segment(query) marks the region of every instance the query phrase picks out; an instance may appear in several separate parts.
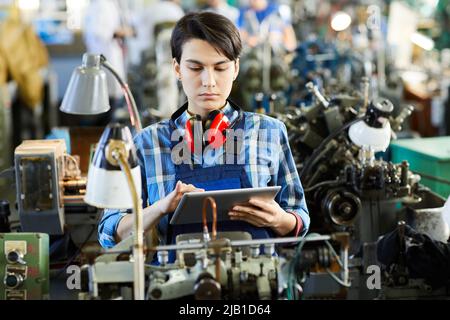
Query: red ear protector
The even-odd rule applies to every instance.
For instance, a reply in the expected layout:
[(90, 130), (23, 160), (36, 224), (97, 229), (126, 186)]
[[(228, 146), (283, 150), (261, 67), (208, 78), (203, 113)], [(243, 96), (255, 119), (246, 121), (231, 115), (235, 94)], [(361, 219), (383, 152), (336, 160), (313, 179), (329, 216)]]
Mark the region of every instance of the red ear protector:
[[(202, 146), (209, 145), (218, 148), (226, 142), (225, 130), (233, 127), (243, 119), (243, 113), (238, 105), (237, 105), (229, 99), (227, 99), (228, 102), (233, 109), (238, 112), (237, 118), (231, 123), (221, 110), (213, 110), (208, 116), (204, 126), (200, 126), (201, 130), (199, 137), (202, 137)], [(200, 115), (195, 115), (185, 123), (185, 134), (184, 139), (192, 153), (194, 150), (194, 130), (202, 123)], [(175, 121), (188, 109), (188, 104), (187, 102), (172, 114), (169, 123), (172, 129), (176, 129)], [(203, 136), (204, 131), (207, 132), (206, 142)], [(196, 126), (193, 124), (197, 121), (199, 121)]]
[[(228, 118), (222, 111), (218, 110), (213, 110), (208, 116), (203, 129), (198, 135), (202, 138), (202, 144), (205, 148), (205, 146), (210, 145), (214, 148), (220, 148), (226, 141), (226, 137), (225, 130), (230, 127), (230, 123)], [(186, 123), (185, 128), (185, 135), (184, 139), (190, 149), (191, 152), (194, 152), (194, 139), (195, 135), (194, 131), (195, 127), (202, 124), (200, 115), (195, 115), (190, 118)], [(206, 141), (204, 135), (205, 131), (207, 134)]]

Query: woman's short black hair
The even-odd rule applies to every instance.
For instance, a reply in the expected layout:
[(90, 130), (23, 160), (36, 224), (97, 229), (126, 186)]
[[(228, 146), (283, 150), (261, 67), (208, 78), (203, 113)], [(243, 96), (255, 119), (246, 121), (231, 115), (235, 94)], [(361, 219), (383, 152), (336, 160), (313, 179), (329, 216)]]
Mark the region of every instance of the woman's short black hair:
[(172, 33), (171, 42), (172, 57), (180, 64), (183, 46), (186, 42), (192, 39), (198, 39), (206, 41), (216, 49), (220, 53), (232, 61), (235, 61), (240, 55), (242, 48), (242, 44), (239, 32), (235, 25), (228, 19), (222, 15), (210, 12), (197, 12), (187, 14), (178, 21)]

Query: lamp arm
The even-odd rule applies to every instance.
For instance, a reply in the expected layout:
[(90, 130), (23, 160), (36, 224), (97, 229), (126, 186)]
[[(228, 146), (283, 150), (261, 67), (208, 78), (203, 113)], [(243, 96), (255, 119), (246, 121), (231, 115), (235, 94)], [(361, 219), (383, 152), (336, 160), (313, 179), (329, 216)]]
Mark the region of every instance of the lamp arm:
[(127, 83), (121, 78), (117, 72), (107, 60), (104, 55), (100, 55), (100, 59), (101, 65), (105, 67), (109, 71), (110, 71), (120, 84), (125, 93), (125, 97), (127, 101), (128, 106), (132, 123), (135, 127), (137, 132), (139, 132), (142, 130), (142, 126), (140, 118), (138, 112), (135, 100), (131, 92)]
[(134, 300), (144, 300), (145, 296), (145, 273), (144, 268), (145, 258), (144, 254), (143, 223), (143, 219), (142, 208), (131, 171), (130, 167), (123, 153), (118, 150), (114, 150), (112, 153), (113, 157), (117, 160), (122, 171), (124, 172), (130, 189), (133, 202), (134, 226), (134, 242), (133, 247), (134, 269)]

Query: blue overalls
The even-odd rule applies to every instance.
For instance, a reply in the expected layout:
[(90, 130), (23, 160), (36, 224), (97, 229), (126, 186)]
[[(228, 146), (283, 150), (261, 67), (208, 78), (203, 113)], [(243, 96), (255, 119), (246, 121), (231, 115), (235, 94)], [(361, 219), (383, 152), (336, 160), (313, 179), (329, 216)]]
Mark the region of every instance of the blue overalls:
[[(203, 168), (198, 164), (193, 164), (192, 168), (189, 164), (176, 165), (175, 181), (181, 180), (183, 183), (192, 184), (196, 187), (205, 189), (205, 191), (246, 188), (251, 188), (252, 186), (245, 171), (245, 165), (236, 163), (240, 152), (235, 152), (233, 164), (224, 164), (216, 165), (211, 167)], [(274, 238), (275, 234), (270, 228), (256, 227), (244, 221), (222, 221), (217, 223), (217, 231), (244, 231), (250, 233), (253, 239)], [(175, 239), (177, 235), (187, 233), (199, 233), (203, 231), (201, 224), (195, 224), (173, 225), (169, 224), (167, 234), (167, 244), (175, 243)], [(244, 129), (245, 119), (242, 117), (233, 127), (233, 129)], [(208, 228), (211, 233), (212, 219), (210, 213), (208, 216)], [(171, 220), (173, 213), (169, 213), (169, 221)], [(174, 147), (177, 142), (172, 142), (172, 148)], [(172, 135), (173, 126), (170, 133)], [(201, 215), (201, 211), (197, 214)]]

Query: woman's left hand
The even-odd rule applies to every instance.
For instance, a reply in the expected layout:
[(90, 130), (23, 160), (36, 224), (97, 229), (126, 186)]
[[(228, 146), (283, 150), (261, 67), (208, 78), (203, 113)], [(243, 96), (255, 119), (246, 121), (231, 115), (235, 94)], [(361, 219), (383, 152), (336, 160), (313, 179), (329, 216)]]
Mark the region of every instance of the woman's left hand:
[(275, 200), (266, 201), (257, 199), (251, 199), (248, 203), (236, 205), (232, 207), (228, 214), (229, 214), (231, 220), (239, 220), (247, 222), (258, 227), (271, 227), (278, 235), (283, 235), (288, 233), (295, 228), (296, 222), (296, 218), (291, 214), (282, 209)]

